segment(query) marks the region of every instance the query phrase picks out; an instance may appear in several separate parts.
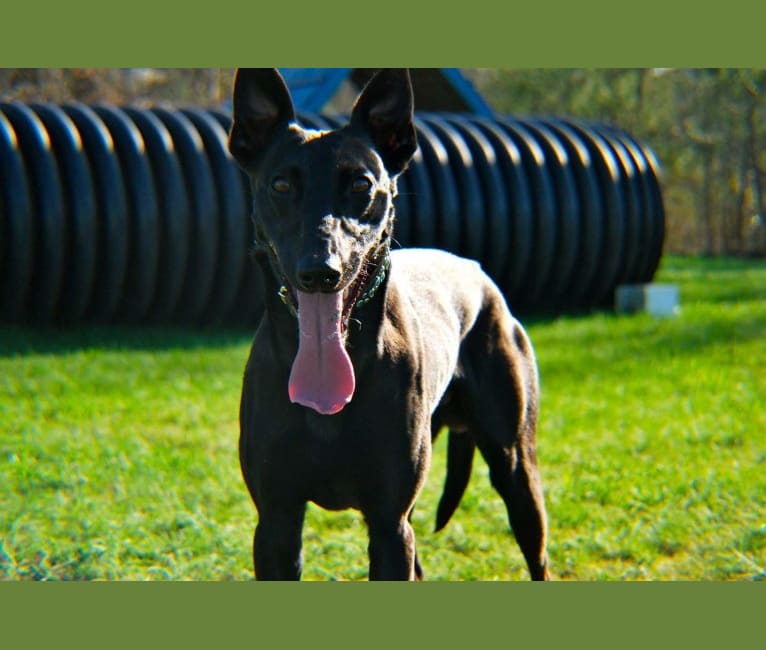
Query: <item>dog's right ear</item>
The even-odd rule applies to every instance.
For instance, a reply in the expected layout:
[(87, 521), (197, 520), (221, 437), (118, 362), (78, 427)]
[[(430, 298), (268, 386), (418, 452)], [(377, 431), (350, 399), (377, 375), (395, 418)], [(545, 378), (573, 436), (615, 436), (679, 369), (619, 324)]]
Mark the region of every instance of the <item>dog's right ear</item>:
[(417, 149), (417, 138), (414, 123), (414, 106), (413, 91), (409, 71), (405, 69), (382, 69), (374, 75), (363, 89), (353, 107), (350, 120), (352, 127), (364, 130), (369, 133), (389, 172), (394, 175), (402, 172)]
[(282, 128), (296, 119), (294, 106), (287, 85), (277, 69), (241, 68), (236, 71), (234, 82), (232, 124), (229, 137), (229, 151), (235, 159), (243, 168), (252, 170), (257, 164), (270, 139)]

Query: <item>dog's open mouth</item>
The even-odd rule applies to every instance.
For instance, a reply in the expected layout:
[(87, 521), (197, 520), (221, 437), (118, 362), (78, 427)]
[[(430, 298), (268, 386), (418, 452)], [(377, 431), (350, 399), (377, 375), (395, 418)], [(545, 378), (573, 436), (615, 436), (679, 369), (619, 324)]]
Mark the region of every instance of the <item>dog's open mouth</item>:
[[(380, 261), (369, 260), (362, 264), (360, 271), (342, 292), (342, 305), (340, 311), (340, 319), (341, 331), (344, 335), (348, 327), (351, 314), (355, 308), (360, 308), (370, 302), (380, 287), (390, 266), (390, 258), (387, 250)], [(299, 309), (298, 300), (298, 291), (283, 278), (283, 283), (279, 290), (279, 294), (282, 301), (293, 313), (297, 318)]]
[(333, 293), (295, 291), (286, 287), (279, 291), (287, 304), (294, 300), (299, 324), (299, 346), (291, 371), (288, 389), (291, 401), (308, 407), (327, 415), (339, 412), (352, 398), (355, 387), (354, 369), (345, 346), (349, 318), (355, 307), (362, 306), (371, 300), (382, 282), (389, 265), (387, 253), (383, 260), (377, 263), (367, 262), (345, 290)]

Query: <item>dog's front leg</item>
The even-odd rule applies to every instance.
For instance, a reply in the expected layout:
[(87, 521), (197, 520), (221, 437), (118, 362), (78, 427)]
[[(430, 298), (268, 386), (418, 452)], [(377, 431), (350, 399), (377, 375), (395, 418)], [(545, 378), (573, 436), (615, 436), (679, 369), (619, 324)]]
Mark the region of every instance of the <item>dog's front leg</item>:
[(302, 529), (305, 511), (305, 505), (292, 511), (268, 512), (260, 512), (253, 543), (253, 554), (256, 580), (300, 580), (302, 570)]
[(398, 521), (372, 520), (368, 518), (369, 540), (369, 559), (370, 563), (369, 576), (370, 580), (415, 580), (417, 576), (415, 568), (416, 560), (414, 531), (406, 517), (405, 517)]

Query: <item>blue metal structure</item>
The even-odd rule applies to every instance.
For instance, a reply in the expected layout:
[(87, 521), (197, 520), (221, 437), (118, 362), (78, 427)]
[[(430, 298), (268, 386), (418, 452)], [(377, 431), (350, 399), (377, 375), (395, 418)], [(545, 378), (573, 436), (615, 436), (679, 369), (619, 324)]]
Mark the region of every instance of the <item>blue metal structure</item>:
[[(453, 97), (451, 105), (439, 105), (447, 100), (439, 96), (439, 87), (443, 91), (446, 84), (451, 88), (452, 93), (462, 105), (461, 109), (466, 112), (488, 117), (493, 116), (493, 110), (477, 91), (469, 79), (457, 68), (431, 68), (427, 69), (412, 69), (416, 96), (416, 105), (421, 106), (428, 104), (430, 109), (455, 110)], [(355, 85), (359, 86), (365, 75), (362, 69), (344, 68), (280, 68), (281, 72), (289, 86), (297, 109), (301, 112), (320, 113), (333, 97), (345, 80), (350, 78)], [(432, 95), (420, 98), (419, 93)]]
[(280, 72), (285, 79), (290, 89), (296, 109), (301, 112), (318, 113), (325, 107), (351, 72), (352, 68), (281, 68)]

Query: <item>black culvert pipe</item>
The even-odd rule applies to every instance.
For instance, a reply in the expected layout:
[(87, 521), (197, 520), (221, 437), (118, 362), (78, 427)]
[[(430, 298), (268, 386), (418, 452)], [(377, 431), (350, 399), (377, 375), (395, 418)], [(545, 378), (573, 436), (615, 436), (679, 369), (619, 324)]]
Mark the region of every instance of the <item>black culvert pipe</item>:
[(191, 241), (191, 207), (180, 161), (170, 132), (154, 113), (126, 107), (125, 112), (139, 130), (151, 165), (159, 212), (162, 216), (157, 232), (160, 254), (157, 267), (157, 281), (153, 300), (149, 310), (153, 320), (160, 322), (170, 321), (178, 308), (190, 259)]
[(125, 184), (112, 137), (104, 123), (90, 107), (78, 103), (63, 106), (64, 111), (74, 123), (79, 133), (93, 179), (96, 207), (96, 271), (90, 300), (85, 319), (102, 323), (115, 322), (118, 306), (123, 299), (126, 273), (129, 262), (129, 238), (128, 207)]
[(26, 303), (29, 288), (32, 282), (35, 248), (33, 226), (36, 220), (36, 213), (32, 205), (23, 155), (19, 146), (16, 132), (9, 120), (0, 111), (0, 216), (0, 283), (0, 314), (5, 320), (15, 321), (21, 319), (26, 313)]
[[(27, 176), (32, 208), (32, 239), (34, 248), (32, 272), (27, 290), (27, 304), (25, 308), (28, 318), (36, 322), (49, 322), (56, 319), (65, 266), (69, 260), (65, 258), (69, 233), (59, 169), (50, 145), (50, 137), (43, 123), (29, 107), (18, 102), (0, 104), (0, 109), (5, 115), (15, 131)], [(13, 270), (9, 268), (8, 273), (13, 277)]]
[[(250, 183), (226, 150), (230, 115), (220, 110), (38, 104), (0, 103), (0, 321), (43, 323), (154, 323), (254, 325), (262, 311), (261, 285), (249, 254), (252, 238)], [(490, 118), (461, 113), (417, 113), (415, 123), (420, 145), (407, 171), (400, 177), (394, 246), (437, 247), (476, 259), (496, 281), (515, 312), (557, 312), (607, 307), (618, 284), (651, 282), (660, 260), (666, 226), (655, 155), (618, 127), (571, 118), (501, 116)], [(307, 128), (326, 129), (344, 125), (344, 116), (300, 115)]]

